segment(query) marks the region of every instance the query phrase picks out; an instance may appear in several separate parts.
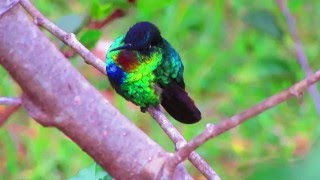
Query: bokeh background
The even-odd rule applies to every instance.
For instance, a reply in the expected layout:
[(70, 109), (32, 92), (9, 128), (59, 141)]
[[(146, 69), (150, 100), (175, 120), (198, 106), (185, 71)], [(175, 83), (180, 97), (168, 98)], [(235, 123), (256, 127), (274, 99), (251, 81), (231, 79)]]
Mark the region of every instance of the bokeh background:
[[(276, 0), (253, 1), (249, 0), (163, 0), (159, 1), (149, 0), (82, 0), (78, 1), (74, 0), (32, 0), (43, 14), (67, 31), (76, 33), (77, 37), (101, 59), (105, 59), (105, 54), (111, 42), (120, 35), (125, 33), (136, 21), (150, 21), (158, 26), (164, 36), (179, 52), (185, 66), (185, 76), (186, 88), (203, 113), (202, 121), (194, 125), (185, 125), (172, 121), (188, 140), (199, 134), (209, 122), (217, 123), (224, 118), (229, 117), (250, 107), (270, 96), (288, 87), (303, 78), (304, 74), (296, 59), (293, 41), (290, 37), (285, 19), (278, 6)], [(292, 99), (265, 112), (240, 126), (217, 137), (200, 147), (197, 152), (204, 157), (223, 179), (318, 179), (320, 174), (316, 167), (320, 164), (319, 152), (320, 148), (318, 141), (320, 133), (319, 117), (309, 93), (301, 97)], [(18, 109), (0, 129), (0, 179), (67, 179), (77, 175), (80, 170), (93, 164), (93, 160), (62, 133), (52, 128), (44, 128), (31, 119), (23, 109)], [(83, 60), (49, 33), (44, 32), (70, 60), (79, 71), (124, 114), (153, 139), (168, 151), (174, 152), (174, 145), (150, 116), (140, 112), (139, 108), (127, 102), (113, 91), (106, 77), (92, 67), (85, 64)], [(310, 64), (314, 70), (320, 69), (319, 53), (320, 33), (320, 0), (290, 0), (288, 5), (296, 20), (297, 28)], [(19, 96), (21, 91), (18, 85), (13, 81), (5, 70), (0, 65), (0, 96)], [(190, 163), (186, 162), (186, 166), (193, 177), (199, 179), (205, 179)], [(9, 108), (0, 105), (0, 116)]]

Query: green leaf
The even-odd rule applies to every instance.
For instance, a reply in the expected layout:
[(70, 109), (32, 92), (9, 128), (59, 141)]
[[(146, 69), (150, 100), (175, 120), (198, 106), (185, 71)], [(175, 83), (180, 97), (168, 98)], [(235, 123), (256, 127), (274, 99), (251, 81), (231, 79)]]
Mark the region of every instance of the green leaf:
[(97, 20), (102, 20), (109, 16), (116, 8), (125, 9), (129, 7), (129, 3), (125, 0), (93, 0), (91, 1), (90, 14), (92, 19)]
[(78, 31), (82, 26), (85, 20), (85, 17), (83, 16), (78, 15), (74, 14), (70, 14), (63, 16), (59, 18), (56, 22), (57, 26), (58, 26), (62, 29), (67, 32), (74, 33)]
[(258, 78), (263, 78), (261, 79), (270, 78), (275, 78), (283, 80), (284, 79), (292, 81), (296, 81), (296, 75), (294, 69), (293, 69), (291, 64), (289, 64), (293, 61), (281, 59), (277, 57), (271, 56), (267, 56), (263, 58), (260, 58), (258, 62), (258, 63), (255, 68), (257, 70), (257, 74)]
[(114, 7), (112, 3), (108, 2), (103, 2), (99, 0), (92, 0), (91, 3), (91, 9), (90, 14), (93, 19), (100, 20), (104, 19), (106, 17), (113, 11)]
[(282, 30), (278, 24), (274, 16), (270, 11), (264, 10), (255, 10), (253, 11), (248, 12), (244, 15), (243, 19), (246, 24), (256, 29), (260, 32), (268, 34), (278, 39), (282, 39), (283, 35), (283, 31)]
[(69, 179), (70, 180), (112, 180), (113, 178), (99, 166), (95, 163), (94, 164), (87, 168), (82, 169), (77, 175)]
[(81, 43), (89, 49), (90, 49), (94, 48), (96, 44), (100, 38), (102, 34), (103, 33), (99, 30), (88, 30), (86, 31), (81, 34), (79, 39)]

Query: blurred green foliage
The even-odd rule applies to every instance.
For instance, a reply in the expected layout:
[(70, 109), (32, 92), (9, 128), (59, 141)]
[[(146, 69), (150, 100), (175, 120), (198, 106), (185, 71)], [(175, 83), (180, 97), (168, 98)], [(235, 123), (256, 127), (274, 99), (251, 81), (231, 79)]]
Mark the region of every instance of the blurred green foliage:
[(68, 180), (112, 180), (112, 177), (107, 173), (99, 166), (95, 163), (94, 164), (87, 168), (85, 168), (80, 171), (77, 176), (71, 178)]
[[(205, 0), (201, 1), (191, 0), (162, 0), (156, 2), (152, 0), (137, 0), (135, 5), (128, 3), (124, 0), (119, 1), (109, 0), (76, 1), (48, 0), (34, 0), (35, 5), (50, 19), (64, 27), (69, 21), (78, 20), (67, 31), (76, 32), (81, 41), (89, 48), (93, 48), (98, 40), (110, 42), (120, 35), (125, 33), (129, 27), (138, 21), (150, 21), (158, 25), (163, 35), (175, 48), (180, 54), (185, 66), (185, 75), (186, 88), (203, 113), (203, 120), (196, 125), (185, 125), (172, 121), (188, 140), (200, 133), (208, 122), (218, 123), (222, 119), (240, 112), (293, 84), (305, 76), (296, 59), (293, 42), (288, 33), (287, 24), (275, 1), (227, 0)], [(257, 179), (262, 177), (266, 179), (292, 179), (292, 175), (299, 172), (308, 174), (308, 169), (303, 167), (317, 167), (320, 161), (312, 161), (319, 151), (307, 154), (320, 135), (319, 119), (310, 95), (306, 93), (303, 97), (290, 100), (269, 110), (236, 128), (219, 136), (200, 147), (197, 152), (207, 160), (223, 179)], [(93, 160), (58, 130), (42, 127), (31, 120), (24, 111), (20, 109), (0, 130), (0, 175), (6, 179), (65, 179), (75, 176), (82, 169), (92, 164)], [(153, 139), (168, 151), (174, 151), (174, 145), (149, 115), (141, 113), (138, 108), (127, 108), (132, 105), (114, 93), (105, 76), (100, 74), (90, 66), (85, 65), (82, 59), (76, 56), (71, 59), (75, 67), (117, 107), (130, 119)], [(320, 26), (318, 22), (320, 17), (320, 1), (314, 0), (305, 1), (297, 0), (289, 0), (289, 7), (296, 19), (298, 31), (313, 70), (320, 68), (319, 54)], [(99, 30), (92, 30), (82, 26), (84, 22), (89, 17), (99, 21), (112, 13), (115, 8), (123, 9), (126, 13), (124, 17), (116, 20)], [(0, 66), (0, 96), (16, 96), (20, 94), (20, 90), (4, 69)], [(196, 178), (201, 178), (200, 174), (190, 163), (186, 163), (190, 173)], [(316, 176), (305, 176), (311, 179)], [(304, 157), (309, 157), (303, 162)]]
[(82, 32), (80, 36), (79, 37), (79, 41), (85, 46), (90, 49), (94, 48), (96, 44), (97, 41), (101, 38), (102, 34), (103, 33), (99, 30), (87, 30), (83, 32)]
[(127, 0), (91, 0), (90, 9), (90, 17), (96, 20), (102, 20), (106, 17), (107, 17), (117, 8), (125, 9), (129, 7), (129, 2), (128, 4)]

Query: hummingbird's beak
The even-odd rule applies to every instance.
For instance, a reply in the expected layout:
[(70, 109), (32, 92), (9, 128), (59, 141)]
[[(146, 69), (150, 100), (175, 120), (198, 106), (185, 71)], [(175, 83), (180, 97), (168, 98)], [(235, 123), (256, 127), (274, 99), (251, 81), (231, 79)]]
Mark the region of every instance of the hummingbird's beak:
[(125, 44), (123, 45), (110, 50), (110, 52), (113, 51), (125, 49), (131, 49), (132, 45), (130, 44)]

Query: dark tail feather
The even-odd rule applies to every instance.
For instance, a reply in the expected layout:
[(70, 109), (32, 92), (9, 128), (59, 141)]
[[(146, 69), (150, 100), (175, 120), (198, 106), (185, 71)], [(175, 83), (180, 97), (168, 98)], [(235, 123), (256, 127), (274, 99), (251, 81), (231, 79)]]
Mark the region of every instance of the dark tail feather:
[(192, 124), (198, 122), (201, 118), (201, 114), (199, 110), (195, 105), (193, 101), (188, 95), (186, 91), (177, 84), (176, 83), (172, 83), (167, 87), (163, 88), (162, 95), (161, 104), (164, 108), (173, 118), (182, 123), (188, 124)]

